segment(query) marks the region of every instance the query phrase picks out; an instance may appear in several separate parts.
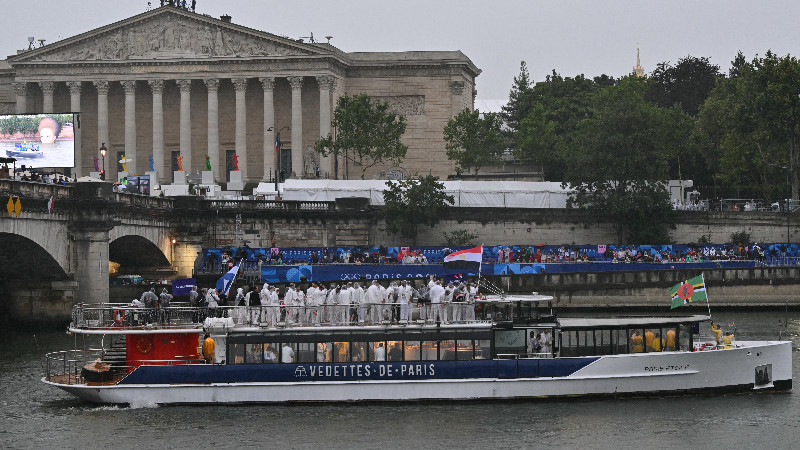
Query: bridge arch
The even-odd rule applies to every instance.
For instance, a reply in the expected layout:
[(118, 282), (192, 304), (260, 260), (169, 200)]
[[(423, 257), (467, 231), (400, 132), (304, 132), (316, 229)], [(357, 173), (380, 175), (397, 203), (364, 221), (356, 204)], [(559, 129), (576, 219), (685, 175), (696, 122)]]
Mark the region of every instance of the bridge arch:
[(35, 241), (25, 236), (16, 233), (0, 232), (0, 285), (18, 281), (38, 281), (45, 282), (69, 280), (69, 275), (52, 253)]

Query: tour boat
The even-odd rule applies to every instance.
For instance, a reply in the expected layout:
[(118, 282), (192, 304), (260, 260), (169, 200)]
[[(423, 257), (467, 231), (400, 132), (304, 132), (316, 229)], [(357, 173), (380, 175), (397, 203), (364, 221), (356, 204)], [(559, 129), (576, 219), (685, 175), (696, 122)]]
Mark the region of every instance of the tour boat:
[[(371, 324), (291, 324), (291, 308), (282, 305), (278, 323), (257, 322), (262, 308), (239, 307), (207, 309), (173, 307), (162, 310), (150, 310), (117, 304), (75, 305), (69, 331), (83, 348), (46, 354), (43, 381), (90, 402), (139, 405), (174, 404), (423, 401), (696, 395), (742, 392), (788, 391), (792, 385), (792, 350), (790, 341), (742, 341), (711, 327), (709, 315), (657, 315), (567, 318), (554, 315), (550, 295), (482, 295), (477, 303), (453, 305), (476, 310), (476, 318), (458, 323), (429, 323), (430, 307), (414, 308), (412, 320)], [(207, 333), (214, 344), (213, 356), (206, 340)], [(92, 349), (92, 335), (100, 342)], [(209, 360), (202, 355), (205, 342)]]
[(35, 146), (31, 144), (25, 143), (14, 143), (14, 149), (6, 149), (7, 157), (22, 158), (40, 158), (44, 156), (44, 152), (40, 148), (39, 146)]

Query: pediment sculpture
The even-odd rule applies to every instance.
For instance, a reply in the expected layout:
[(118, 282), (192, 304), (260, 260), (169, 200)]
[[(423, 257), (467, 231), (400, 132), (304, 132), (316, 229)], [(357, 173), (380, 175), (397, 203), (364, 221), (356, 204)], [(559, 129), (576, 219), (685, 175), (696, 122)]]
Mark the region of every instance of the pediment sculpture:
[(71, 61), (112, 60), (219, 57), (278, 56), (305, 55), (309, 52), (276, 41), (251, 35), (221, 26), (172, 16), (164, 18), (160, 18), (125, 27), (103, 34), (87, 38), (65, 48), (58, 49), (35, 56), (29, 61)]

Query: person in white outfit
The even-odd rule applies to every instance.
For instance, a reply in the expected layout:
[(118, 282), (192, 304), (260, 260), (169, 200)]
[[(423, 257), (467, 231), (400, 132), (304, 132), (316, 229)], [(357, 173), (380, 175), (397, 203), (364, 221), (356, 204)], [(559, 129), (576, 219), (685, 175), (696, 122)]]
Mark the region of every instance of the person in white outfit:
[(400, 304), (400, 320), (408, 321), (410, 318), (410, 303), (412, 296), (412, 288), (408, 285), (406, 280), (402, 280), (401, 284), (398, 288), (398, 301)]
[(268, 298), (267, 321), (270, 327), (276, 327), (280, 314), (280, 310), (279, 297), (275, 287), (271, 286), (269, 289)]
[(294, 295), (293, 299), (294, 317), (298, 324), (302, 324), (305, 319), (306, 296), (299, 285), (294, 287)]
[(339, 324), (349, 325), (350, 321), (350, 308), (352, 293), (351, 289), (346, 286), (342, 286), (338, 294), (338, 316), (336, 322)]
[(243, 288), (237, 288), (237, 293), (235, 297), (234, 302), (237, 319), (237, 325), (243, 325), (247, 312), (245, 301), (245, 297)]
[(388, 297), (388, 291), (382, 284), (378, 283), (378, 287), (380, 291), (380, 302), (378, 303), (377, 318), (376, 323), (380, 323), (385, 319), (385, 315), (387, 308), (387, 303), (389, 302)]
[(465, 320), (470, 321), (475, 321), (475, 303), (478, 291), (477, 287), (470, 285), (472, 284), (466, 283), (466, 300), (467, 302), (465, 314)]
[(263, 322), (267, 320), (267, 315), (269, 307), (270, 297), (269, 288), (269, 284), (265, 283), (262, 288), (259, 294), (259, 302), (261, 306), (261, 317), (260, 322)]
[(430, 292), (431, 306), (430, 321), (435, 324), (438, 320), (442, 320), (442, 316), (440, 307), (445, 293), (445, 289), (441, 286), (441, 282), (437, 280), (432, 288)]
[(365, 292), (359, 283), (354, 283), (353, 293), (353, 297), (352, 299), (353, 303), (357, 305), (357, 309), (358, 323), (363, 324), (365, 323), (368, 307), (365, 296)]
[(335, 325), (338, 309), (338, 294), (340, 290), (339, 286), (332, 283), (329, 286), (328, 293), (325, 300), (325, 312), (324, 321)]
[(295, 306), (295, 301), (296, 291), (293, 283), (290, 283), (286, 290), (284, 297), (284, 305), (286, 312), (286, 321), (287, 325), (291, 325), (297, 322), (297, 310)]
[(314, 317), (313, 322), (315, 326), (319, 326), (323, 318), (325, 307), (325, 300), (327, 296), (328, 292), (323, 285), (320, 284), (318, 288), (314, 293), (313, 303), (314, 307)]
[(366, 302), (368, 310), (369, 318), (369, 323), (376, 323), (381, 302), (381, 292), (377, 280), (373, 280), (372, 283), (366, 292)]
[(317, 282), (312, 282), (312, 285), (307, 289), (306, 294), (305, 301), (304, 316), (303, 323), (306, 325), (312, 325), (314, 318), (314, 314), (315, 308), (313, 302), (315, 293), (318, 288)]
[(218, 305), (220, 300), (218, 295), (215, 289), (209, 289), (206, 296), (206, 300), (209, 311), (209, 317), (216, 317)]
[(453, 304), (453, 299), (455, 288), (453, 283), (449, 283), (445, 289), (445, 293), (442, 304), (440, 308), (441, 313), (442, 317), (442, 323), (449, 323), (452, 317)]

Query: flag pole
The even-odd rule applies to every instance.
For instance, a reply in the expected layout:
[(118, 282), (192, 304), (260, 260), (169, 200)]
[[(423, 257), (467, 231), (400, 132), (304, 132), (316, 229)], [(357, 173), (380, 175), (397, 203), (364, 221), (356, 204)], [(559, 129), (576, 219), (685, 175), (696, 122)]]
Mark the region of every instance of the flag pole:
[(701, 272), (701, 276), (703, 283), (703, 285), (707, 288), (705, 289), (709, 317), (711, 317), (711, 313), (710, 304), (708, 296), (708, 289), (705, 283), (704, 275), (705, 274)]
[(482, 263), (483, 255), (483, 244), (481, 244), (480, 249), (480, 259), (479, 264), (478, 281), (477, 285), (479, 290), (480, 286), (481, 276)]

